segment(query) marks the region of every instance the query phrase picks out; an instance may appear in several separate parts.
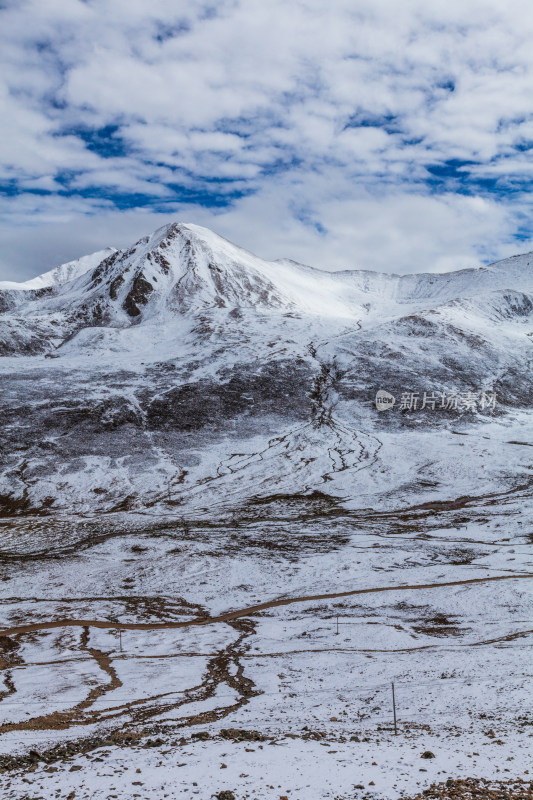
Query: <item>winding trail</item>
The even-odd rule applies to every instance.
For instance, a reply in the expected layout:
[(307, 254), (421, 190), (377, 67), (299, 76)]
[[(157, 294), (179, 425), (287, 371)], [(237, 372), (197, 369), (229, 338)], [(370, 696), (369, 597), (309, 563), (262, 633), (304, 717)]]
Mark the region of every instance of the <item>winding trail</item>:
[(118, 630), (152, 630), (185, 628), (195, 626), (201, 626), (230, 621), (249, 616), (268, 609), (299, 603), (334, 599), (358, 595), (400, 591), (411, 591), (486, 583), (498, 581), (510, 580), (533, 579), (533, 573), (493, 576), (436, 583), (375, 587), (337, 592), (291, 597), (268, 601), (212, 617), (199, 617), (183, 621), (153, 622), (123, 622), (67, 618), (0, 629), (0, 636), (12, 636), (64, 627), (89, 627)]

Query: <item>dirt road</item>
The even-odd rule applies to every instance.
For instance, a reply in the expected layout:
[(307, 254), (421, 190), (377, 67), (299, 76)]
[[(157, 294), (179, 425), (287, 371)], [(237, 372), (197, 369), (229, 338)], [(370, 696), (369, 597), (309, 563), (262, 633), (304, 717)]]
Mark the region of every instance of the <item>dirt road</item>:
[(12, 636), (44, 630), (73, 626), (120, 630), (144, 630), (175, 629), (226, 622), (251, 615), (272, 608), (313, 601), (320, 601), (365, 594), (404, 591), (413, 591), (456, 586), (487, 583), (496, 581), (533, 579), (533, 574), (514, 574), (435, 583), (408, 585), (399, 585), (351, 590), (340, 592), (291, 597), (268, 601), (212, 617), (203, 617), (177, 622), (123, 622), (66, 618), (5, 628), (0, 631), (0, 636)]

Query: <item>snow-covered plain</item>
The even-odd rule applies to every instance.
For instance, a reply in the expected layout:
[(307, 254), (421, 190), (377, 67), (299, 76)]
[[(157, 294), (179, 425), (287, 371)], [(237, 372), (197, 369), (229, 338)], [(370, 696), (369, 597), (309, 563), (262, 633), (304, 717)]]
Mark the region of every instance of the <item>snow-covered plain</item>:
[[(226, 790), (238, 798), (400, 798), (452, 777), (528, 779), (530, 773), (533, 418), (532, 414), (533, 255), (520, 256), (488, 267), (444, 275), (392, 276), (363, 272), (324, 273), (289, 261), (265, 262), (196, 226), (170, 225), (123, 252), (108, 251), (48, 273), (46, 281), (25, 288), (0, 285), (1, 406), (5, 421), (0, 474), (1, 629), (0, 751), (4, 797), (209, 797)], [(421, 408), (423, 394), (476, 396), (474, 407)], [(377, 389), (389, 390), (397, 399), (394, 408), (380, 413), (373, 403)], [(417, 408), (400, 409), (403, 393), (418, 395)], [(392, 681), (396, 692), (398, 734), (393, 733)], [(497, 395), (494, 407), (481, 408), (480, 394)]]

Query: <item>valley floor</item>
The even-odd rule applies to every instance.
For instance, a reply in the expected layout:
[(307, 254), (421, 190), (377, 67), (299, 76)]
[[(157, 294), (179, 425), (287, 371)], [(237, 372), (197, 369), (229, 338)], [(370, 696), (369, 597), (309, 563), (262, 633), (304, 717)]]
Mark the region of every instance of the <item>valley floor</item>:
[[(262, 520), (220, 525), (133, 514), (110, 515), (108, 520), (40, 518), (13, 520), (3, 526), (1, 659), (3, 687), (0, 697), (0, 757), (2, 798), (138, 798), (193, 796), (201, 799), (229, 791), (237, 798), (382, 798), (414, 797), (431, 785), (462, 778), (525, 782), (509, 788), (509, 797), (528, 797), (531, 768), (531, 594), (533, 589), (529, 507), (523, 486), (496, 504), (484, 500), (376, 517), (372, 512), (339, 513), (326, 520), (322, 512), (283, 519), (279, 511)], [(464, 785), (450, 784), (434, 796), (470, 797)], [(393, 731), (391, 683), (395, 682), (398, 734)], [(505, 797), (504, 789), (485, 787), (495, 797)]]

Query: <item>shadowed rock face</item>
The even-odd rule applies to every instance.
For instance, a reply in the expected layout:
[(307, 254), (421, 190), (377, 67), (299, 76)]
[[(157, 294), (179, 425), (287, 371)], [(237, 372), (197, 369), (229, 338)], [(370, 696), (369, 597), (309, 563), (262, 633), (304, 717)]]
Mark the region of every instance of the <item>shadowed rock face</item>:
[[(0, 356), (2, 374), (0, 462), (0, 508), (3, 514), (49, 513), (51, 509), (109, 510), (126, 501), (131, 508), (171, 501), (184, 512), (200, 504), (257, 510), (260, 498), (332, 497), (333, 509), (347, 498), (364, 505), (363, 492), (381, 492), (381, 475), (387, 472), (383, 436), (404, 434), (410, 448), (414, 430), (436, 431), (433, 441), (420, 452), (421, 462), (438, 463), (441, 437), (453, 426), (475, 424), (529, 409), (533, 395), (533, 282), (528, 255), (484, 269), (447, 274), (398, 277), (356, 272), (329, 274), (290, 262), (267, 263), (196, 226), (170, 225), (121, 252), (104, 252), (84, 270), (74, 264), (54, 283), (36, 289), (0, 287)], [(496, 392), (498, 405), (485, 409), (399, 409), (399, 399), (405, 392), (443, 394)], [(380, 388), (396, 397), (395, 408), (379, 414), (372, 401)]]
[[(138, 274), (133, 280), (131, 288), (126, 296), (123, 305), (124, 310), (126, 310), (130, 317), (136, 317), (141, 314), (140, 307), (145, 306), (151, 293), (153, 292), (153, 286), (144, 278), (142, 274)], [(116, 280), (111, 284), (110, 291), (110, 296), (112, 299), (112, 287), (115, 287), (115, 294), (117, 285)]]

